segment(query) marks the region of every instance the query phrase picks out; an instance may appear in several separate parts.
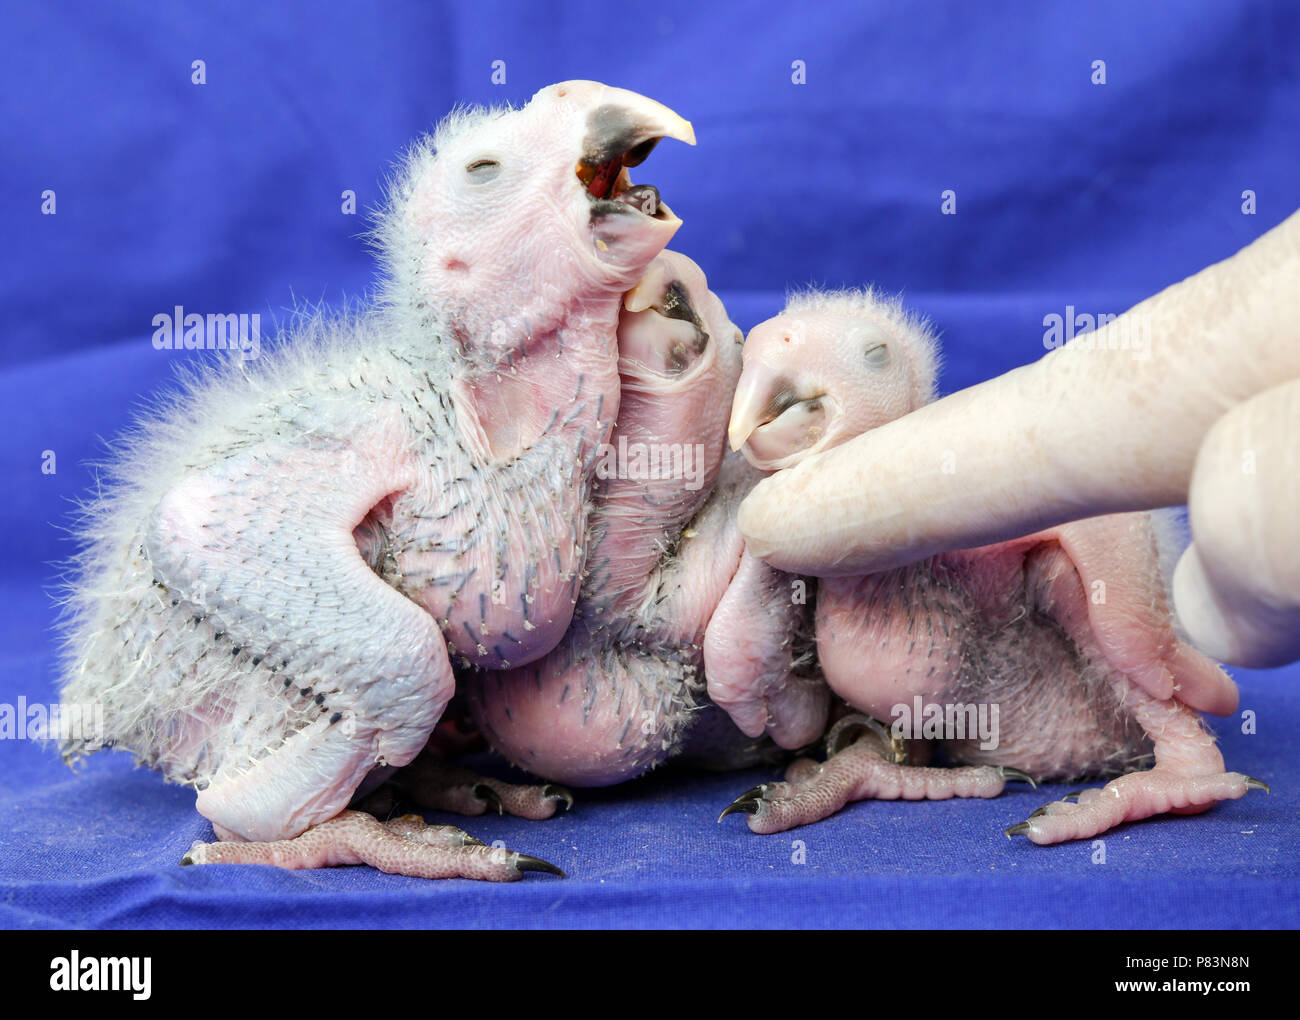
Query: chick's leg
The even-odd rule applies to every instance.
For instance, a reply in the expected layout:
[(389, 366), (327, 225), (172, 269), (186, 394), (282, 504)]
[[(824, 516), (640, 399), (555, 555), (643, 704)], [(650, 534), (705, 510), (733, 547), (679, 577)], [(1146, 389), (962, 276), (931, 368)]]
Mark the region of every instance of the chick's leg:
[(1150, 770), (1122, 775), (1102, 787), (1081, 791), (1076, 800), (1055, 801), (1037, 810), (1028, 820), (1006, 829), (1007, 836), (1023, 835), (1036, 844), (1042, 845), (1097, 836), (1123, 823), (1166, 813), (1198, 814), (1221, 800), (1238, 799), (1252, 789), (1269, 790), (1265, 783), (1242, 774), (1225, 772), (1223, 760), (1212, 737), (1196, 713), (1178, 701), (1155, 699), (1130, 682), (1120, 679), (1131, 709), (1154, 742), (1156, 765)]
[(708, 695), (748, 737), (770, 736), (780, 747), (795, 749), (815, 741), (825, 730), (831, 697), (825, 681), (808, 668), (811, 657), (811, 638), (801, 641), (801, 629), (811, 634), (804, 597), (809, 581), (779, 572), (746, 552), (742, 555), (733, 579), (710, 619), (703, 646)]
[(1008, 779), (1031, 780), (1019, 770), (994, 766), (946, 768), (902, 765), (901, 747), (879, 723), (865, 716), (853, 715), (840, 720), (826, 737), (830, 755), (824, 764), (800, 757), (788, 767), (784, 782), (763, 784), (744, 793), (723, 811), (719, 819), (734, 813), (747, 813), (750, 831), (762, 834), (779, 832), (828, 818), (852, 802), (869, 799), (941, 800), (956, 797), (992, 798), (1001, 794)]
[[(378, 415), (375, 421), (340, 438), (323, 425), (308, 436), (265, 442), (179, 482), (165, 494), (152, 513), (138, 552), (152, 573), (159, 611), (171, 614), (165, 634), (181, 634), (148, 694), (169, 713), (150, 724), (169, 733), (168, 773), (196, 785), (198, 810), (217, 826), (247, 840), (270, 841), (297, 835), (338, 815), (375, 766), (405, 765), (423, 749), (455, 687), (444, 639), (431, 615), (379, 578), (361, 557), (353, 531), (375, 505), (410, 485), (418, 470), (406, 452), (406, 425), (391, 415)], [(161, 711), (145, 703), (141, 716)]]
[(366, 864), (387, 873), (422, 878), (462, 878), (501, 882), (519, 880), (527, 871), (541, 871), (565, 877), (562, 870), (542, 859), (487, 845), (454, 826), (428, 824), (420, 816), (408, 815), (384, 823), (364, 812), (348, 810), (292, 839), (267, 842), (223, 841), (205, 844), (197, 841), (180, 863), (184, 865), (225, 863), (270, 865), (291, 870)]
[[(1226, 713), (1236, 707), (1236, 687), (1220, 668), (1174, 635), (1158, 578), (1151, 576), (1155, 558), (1149, 515), (1129, 514), (1094, 519), (1063, 527), (1055, 536), (1060, 546), (1045, 545), (1029, 557), (1027, 575), (1039, 602), (1093, 661), (1110, 663), (1110, 684), (1120, 711), (1129, 712), (1152, 742), (1156, 764), (1149, 770), (1122, 775), (1101, 788), (1082, 791), (1077, 799), (1052, 802), (1006, 832), (1008, 837), (1021, 834), (1038, 845), (1093, 837), (1123, 823), (1166, 813), (1196, 814), (1223, 800), (1240, 798), (1251, 789), (1268, 789), (1264, 783), (1239, 773), (1228, 773), (1214, 739), (1185, 698), (1202, 707)], [(1085, 598), (1084, 582), (1099, 576), (1112, 578), (1104, 602)]]

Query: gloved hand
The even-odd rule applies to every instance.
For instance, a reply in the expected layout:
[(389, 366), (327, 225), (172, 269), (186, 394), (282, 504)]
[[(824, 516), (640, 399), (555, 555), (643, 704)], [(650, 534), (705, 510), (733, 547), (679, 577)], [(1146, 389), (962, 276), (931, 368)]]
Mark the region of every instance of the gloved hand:
[(1153, 296), (1094, 333), (1051, 352), (1037, 362), (942, 399), (762, 481), (740, 507), (739, 523), (750, 551), (780, 569), (823, 576), (862, 574), (901, 565), (941, 551), (992, 543), (1092, 515), (1188, 503), (1193, 541), (1175, 571), (1173, 593), (1177, 613), (1193, 642), (1220, 661), (1265, 668), (1300, 658), (1300, 212), (1235, 255)]

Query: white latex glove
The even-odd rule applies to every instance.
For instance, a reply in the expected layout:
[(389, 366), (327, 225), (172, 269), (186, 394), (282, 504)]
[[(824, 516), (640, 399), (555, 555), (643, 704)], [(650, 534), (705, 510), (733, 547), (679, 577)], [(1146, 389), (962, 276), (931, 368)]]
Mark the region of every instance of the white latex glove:
[[(1188, 503), (1193, 541), (1175, 571), (1173, 597), (1179, 617), (1194, 643), (1219, 660), (1245, 666), (1270, 667), (1300, 658), (1300, 212), (1235, 255), (1155, 295), (1079, 342), (1054, 350), (1038, 361), (943, 399), (763, 480), (741, 506), (738, 522), (751, 552), (782, 569), (823, 576), (867, 573), (908, 563), (940, 551), (992, 543), (1088, 516)], [(1134, 344), (1149, 337), (1147, 357)]]

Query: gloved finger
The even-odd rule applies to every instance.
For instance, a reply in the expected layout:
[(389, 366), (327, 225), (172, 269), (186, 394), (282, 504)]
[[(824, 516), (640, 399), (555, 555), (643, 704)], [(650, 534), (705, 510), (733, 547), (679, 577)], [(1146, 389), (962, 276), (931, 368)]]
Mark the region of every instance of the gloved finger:
[(1086, 516), (1184, 503), (1197, 453), (1205, 434), (1225, 410), (1274, 385), (1300, 376), (1300, 217), (1299, 212), (1237, 254), (1149, 298), (1080, 343), (1067, 344), (1034, 363), (936, 402), (763, 480), (742, 504), (738, 523), (751, 551), (778, 568), (823, 576), (858, 574), (895, 567), (944, 550), (992, 543)]
[(1300, 488), (1300, 381), (1293, 381), (1266, 391), (1228, 411), (1209, 431), (1197, 458), (1189, 499), (1189, 516), (1194, 540), (1177, 565), (1173, 582), (1174, 609), (1193, 643), (1216, 659), (1242, 666), (1268, 669), (1300, 658)]

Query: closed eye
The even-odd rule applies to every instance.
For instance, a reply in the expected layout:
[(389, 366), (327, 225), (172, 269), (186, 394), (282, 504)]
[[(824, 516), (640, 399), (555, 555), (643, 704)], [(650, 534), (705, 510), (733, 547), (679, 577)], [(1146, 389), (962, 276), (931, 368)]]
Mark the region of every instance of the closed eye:
[(496, 161), (488, 159), (481, 159), (473, 162), (467, 166), (467, 173), (473, 183), (485, 183), (497, 177), (501, 169), (500, 164)]

